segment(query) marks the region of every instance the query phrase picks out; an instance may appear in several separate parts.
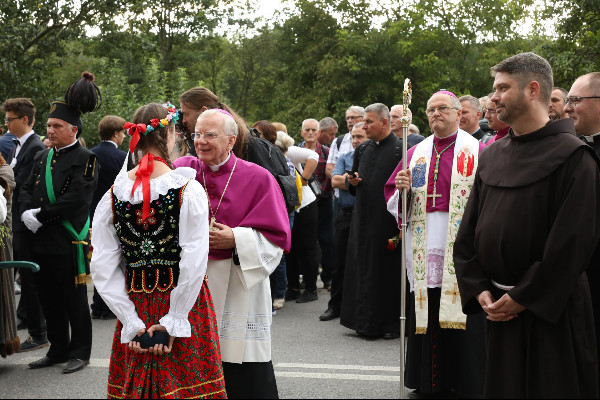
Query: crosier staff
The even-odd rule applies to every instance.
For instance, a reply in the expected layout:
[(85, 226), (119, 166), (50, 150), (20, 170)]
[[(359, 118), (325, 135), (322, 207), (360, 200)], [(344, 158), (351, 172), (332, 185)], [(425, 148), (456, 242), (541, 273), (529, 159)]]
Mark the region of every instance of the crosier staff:
[[(405, 391), (405, 381), (404, 377), (405, 361), (405, 346), (406, 312), (406, 247), (404, 243), (404, 238), (406, 237), (407, 225), (407, 202), (408, 188), (402, 189), (402, 222), (401, 226), (402, 232), (402, 238), (401, 283), (400, 332), (401, 343), (400, 358), (400, 398), (406, 398)], [(408, 127), (410, 123), (410, 119), (407, 112), (412, 98), (412, 86), (410, 79), (406, 78), (404, 83), (403, 100), (403, 115), (401, 120), (402, 126), (402, 171), (407, 169), (407, 148)]]

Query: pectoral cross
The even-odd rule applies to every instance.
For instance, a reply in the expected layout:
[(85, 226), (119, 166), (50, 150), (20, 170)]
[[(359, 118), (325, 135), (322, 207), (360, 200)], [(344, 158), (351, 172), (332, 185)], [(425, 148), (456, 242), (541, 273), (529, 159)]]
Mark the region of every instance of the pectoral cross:
[(442, 194), (437, 193), (436, 188), (437, 188), (437, 184), (434, 184), (433, 194), (427, 195), (428, 198), (433, 198), (433, 202), (432, 205), (435, 209), (436, 205), (436, 198), (441, 198), (442, 196)]
[(454, 286), (453, 290), (449, 290), (445, 292), (446, 295), (450, 295), (453, 297), (452, 300), (452, 304), (455, 304), (456, 302), (457, 297), (460, 296), (460, 293), (458, 289), (457, 283), (453, 283)]
[(422, 311), (423, 307), (423, 301), (427, 300), (425, 299), (427, 298), (422, 295), (422, 289), (419, 289), (419, 295), (416, 299), (420, 304), (420, 308)]
[(218, 231), (219, 229), (215, 227), (214, 228), (215, 221), (216, 223), (216, 218), (214, 217), (212, 217), (210, 221), (209, 230), (212, 231)]

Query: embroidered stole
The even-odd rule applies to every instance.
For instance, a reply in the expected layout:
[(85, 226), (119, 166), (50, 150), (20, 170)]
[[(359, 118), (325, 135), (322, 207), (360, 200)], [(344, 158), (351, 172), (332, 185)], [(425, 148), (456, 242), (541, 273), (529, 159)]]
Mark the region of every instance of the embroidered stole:
[[(441, 299), (439, 320), (441, 328), (452, 329), (466, 329), (466, 316), (462, 312), (461, 303), (453, 260), (453, 247), (467, 201), (471, 191), (478, 162), (479, 142), (469, 134), (459, 129), (455, 145), (451, 178), (448, 223), (445, 248)], [(412, 261), (414, 274), (415, 311), (416, 315), (416, 334), (426, 334), (428, 325), (427, 266), (427, 190), (434, 140), (432, 135), (417, 145), (411, 160), (410, 167), (412, 174), (411, 189), (412, 193), (410, 227), (412, 235), (411, 250)]]

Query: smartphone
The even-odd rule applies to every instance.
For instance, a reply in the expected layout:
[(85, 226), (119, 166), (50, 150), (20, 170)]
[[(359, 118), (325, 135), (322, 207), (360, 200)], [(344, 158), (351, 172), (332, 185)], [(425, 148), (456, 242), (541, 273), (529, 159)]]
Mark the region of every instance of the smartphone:
[(344, 171), (350, 176), (355, 177), (356, 177), (356, 172), (351, 171), (349, 170)]

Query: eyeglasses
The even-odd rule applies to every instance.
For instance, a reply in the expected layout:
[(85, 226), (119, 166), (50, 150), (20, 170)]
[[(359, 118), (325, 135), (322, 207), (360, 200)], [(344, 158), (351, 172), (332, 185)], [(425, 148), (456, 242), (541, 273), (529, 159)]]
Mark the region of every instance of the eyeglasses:
[(192, 133), (191, 136), (193, 140), (198, 139), (202, 139), (203, 136), (205, 140), (210, 141), (214, 140), (219, 137), (222, 136), (227, 136), (225, 135), (221, 135), (214, 133), (203, 133), (205, 134), (199, 133)]
[(443, 114), (445, 114), (451, 111), (452, 110), (456, 110), (456, 108), (447, 106), (441, 106), (437, 107), (432, 107), (427, 109), (426, 111), (426, 115), (430, 117), (434, 115), (436, 111), (438, 111)]
[(570, 105), (574, 107), (578, 105), (583, 99), (589, 99), (600, 98), (600, 96), (570, 96), (566, 98), (565, 103), (566, 105)]
[(5, 124), (9, 124), (14, 120), (20, 119), (24, 117), (23, 116), (19, 116), (17, 117), (6, 117), (4, 120)]
[(361, 116), (346, 116), (346, 120), (354, 120), (364, 118)]
[(496, 110), (494, 109), (486, 108), (485, 111), (485, 113), (491, 114), (495, 114), (496, 112)]

